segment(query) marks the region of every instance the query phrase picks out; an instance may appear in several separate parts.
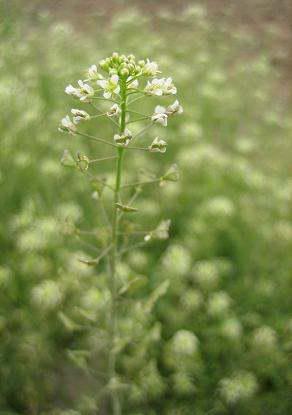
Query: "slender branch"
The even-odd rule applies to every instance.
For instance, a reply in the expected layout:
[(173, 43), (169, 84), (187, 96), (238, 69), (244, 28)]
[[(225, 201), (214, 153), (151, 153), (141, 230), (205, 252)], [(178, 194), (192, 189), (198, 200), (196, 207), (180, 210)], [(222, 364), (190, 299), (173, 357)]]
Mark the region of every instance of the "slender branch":
[[(127, 110), (127, 113), (131, 113), (136, 114), (142, 116), (146, 116), (146, 115), (136, 111), (131, 110)], [(150, 115), (149, 116), (150, 118)]]
[(132, 187), (138, 186), (151, 184), (156, 183), (157, 183), (161, 182), (161, 178), (157, 178), (157, 179), (146, 181), (135, 182), (133, 183), (125, 184), (122, 186), (121, 187), (122, 189)]
[(134, 244), (122, 249), (119, 253), (120, 257), (121, 256), (127, 252), (132, 250), (133, 249), (139, 248), (144, 246), (149, 242), (147, 241), (141, 241), (141, 242)]
[(131, 105), (135, 102), (143, 98), (144, 98), (145, 95), (142, 95), (138, 97), (129, 102), (128, 106), (129, 105)]
[(112, 160), (117, 158), (117, 156), (110, 156), (108, 157), (100, 158), (89, 160), (89, 163), (99, 162), (108, 160)]
[(132, 91), (128, 93), (129, 96), (134, 94), (141, 93), (140, 91), (134, 88), (131, 88), (128, 90)]
[(137, 75), (133, 77), (125, 83), (127, 84), (128, 85), (129, 85), (135, 80), (141, 77), (142, 75), (143, 74), (138, 74), (140, 75)]
[(119, 232), (120, 235), (141, 235), (139, 236), (144, 235), (150, 233), (150, 231), (146, 232), (148, 231), (127, 231), (123, 232)]
[[(141, 190), (138, 186), (135, 190), (135, 191), (133, 195), (130, 199), (128, 203), (126, 204), (130, 206), (134, 203), (134, 202), (138, 196), (140, 194)], [(119, 222), (123, 216), (125, 212), (121, 211), (119, 214)], [(121, 190), (123, 187), (124, 186), (121, 186)]]
[(128, 122), (128, 124), (137, 122), (142, 121), (150, 118), (148, 117), (150, 116), (144, 116), (144, 117), (134, 120)]
[(105, 101), (109, 101), (115, 103), (119, 104), (118, 103), (120, 102), (110, 99), (111, 98), (97, 97), (92, 97), (89, 99), (96, 99)]
[(136, 150), (147, 151), (148, 153), (149, 149), (148, 147), (136, 147), (132, 146), (130, 147), (126, 147), (127, 150)]
[(77, 134), (81, 136), (83, 136), (97, 142), (100, 142), (104, 144), (108, 145), (112, 147), (118, 147), (117, 145), (108, 141), (104, 139), (93, 136), (86, 133), (77, 132), (74, 134)]
[[(107, 115), (107, 113), (103, 113), (100, 109), (91, 102), (90, 103), (90, 104), (94, 109), (100, 113), (99, 115), (98, 113), (98, 116), (101, 115), (99, 116), (103, 115)], [(112, 118), (114, 117), (107, 117), (107, 119), (109, 119), (115, 126), (119, 126), (119, 124)]]
[(91, 174), (87, 171), (84, 171), (83, 174), (86, 174), (91, 180), (95, 180), (102, 184), (106, 187), (112, 190), (113, 192), (114, 190), (114, 189), (111, 185), (107, 184), (104, 180), (100, 179), (97, 177)]
[(103, 257), (105, 257), (112, 248), (112, 246), (111, 244), (103, 250), (100, 254), (100, 255), (93, 259), (87, 260), (81, 258), (81, 259), (78, 260), (81, 262), (90, 265), (98, 264)]
[[(95, 137), (85, 133), (78, 132), (74, 133), (81, 136), (83, 136), (94, 141), (103, 143), (112, 147), (114, 147), (118, 149), (124, 149), (124, 148), (108, 141), (104, 139)], [(134, 147), (130, 146), (132, 147), (126, 147), (126, 149), (134, 150), (138, 150), (149, 151), (149, 149), (147, 148)], [(119, 133), (122, 134), (122, 132)]]
[(103, 116), (106, 116), (106, 113), (99, 113), (101, 114), (94, 115), (90, 115), (90, 117), (91, 119), (96, 118)]
[(135, 139), (149, 129), (155, 124), (152, 123), (148, 125), (137, 133), (137, 134), (133, 136), (133, 139)]
[(89, 103), (94, 109), (100, 113), (102, 113), (102, 111), (95, 105), (93, 104), (95, 103), (90, 102)]
[(96, 252), (100, 251), (99, 250), (98, 248), (95, 248), (97, 247), (93, 245), (86, 241), (85, 241), (82, 239), (81, 238), (79, 234), (76, 234), (76, 236), (80, 242), (82, 244), (86, 247)]

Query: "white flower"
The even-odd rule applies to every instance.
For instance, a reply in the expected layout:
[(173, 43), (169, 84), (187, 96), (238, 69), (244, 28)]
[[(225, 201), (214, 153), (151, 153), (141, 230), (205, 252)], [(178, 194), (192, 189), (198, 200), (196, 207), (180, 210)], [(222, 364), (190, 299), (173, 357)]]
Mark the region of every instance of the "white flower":
[(70, 85), (66, 86), (65, 91), (66, 94), (74, 96), (76, 96), (77, 98), (78, 92), (77, 88), (73, 87), (70, 83)]
[(123, 134), (119, 135), (120, 134), (115, 134), (114, 136), (114, 140), (116, 144), (123, 147), (127, 146), (130, 142), (132, 138), (132, 133), (127, 129), (126, 129)]
[(148, 81), (146, 86), (144, 90), (145, 93), (149, 95), (154, 95), (161, 96), (163, 95), (163, 91), (164, 79), (156, 79), (156, 78), (151, 81)]
[(67, 116), (62, 119), (60, 124), (58, 130), (62, 132), (67, 132), (73, 135), (74, 135), (76, 130), (76, 126), (73, 123), (68, 115), (65, 115)]
[(107, 99), (111, 98), (113, 94), (118, 94), (120, 91), (119, 80), (119, 76), (115, 74), (108, 79), (109, 80), (101, 79), (103, 80), (98, 80), (97, 83), (104, 91), (103, 96)]
[(171, 76), (164, 81), (164, 94), (169, 95), (175, 95), (177, 92), (177, 88), (174, 86)]
[(65, 89), (65, 93), (76, 97), (80, 99), (80, 101), (88, 101), (86, 100), (94, 95), (94, 91), (92, 87), (81, 80), (78, 81), (79, 88), (76, 88), (71, 85), (71, 84), (66, 87)]
[(78, 124), (81, 121), (89, 120), (90, 118), (90, 116), (86, 111), (77, 109), (71, 109), (71, 113), (73, 114), (73, 120), (74, 124)]
[(80, 81), (79, 79), (78, 84), (80, 88), (78, 90), (78, 95), (77, 95), (80, 99), (80, 101), (84, 101), (84, 102), (88, 100), (88, 98), (92, 97), (94, 94), (94, 89), (89, 85), (85, 83), (81, 80)]
[(144, 91), (147, 95), (155, 95), (159, 96), (166, 95), (176, 94), (177, 90), (175, 86), (174, 86), (172, 82), (172, 78), (162, 78), (160, 79), (156, 78), (151, 81), (148, 81)]
[(94, 80), (97, 79), (99, 74), (98, 75), (97, 66), (94, 64), (90, 66), (87, 72), (88, 77), (90, 80)]
[(151, 62), (148, 58), (145, 65), (143, 68), (143, 74), (147, 76), (154, 76), (159, 72), (158, 69), (158, 64), (155, 62)]
[(112, 117), (119, 116), (119, 115), (121, 112), (121, 110), (118, 104), (114, 104), (109, 110), (107, 113), (106, 112), (107, 116)]
[(183, 107), (180, 105), (178, 100), (175, 100), (173, 104), (169, 105), (166, 110), (166, 114), (169, 115), (173, 115), (178, 114), (178, 115), (183, 113)]
[(166, 112), (166, 108), (158, 105), (158, 106), (155, 107), (155, 109), (154, 113), (151, 118), (152, 121), (160, 124), (164, 126), (165, 127), (167, 126), (167, 122), (168, 116)]
[(165, 153), (166, 151), (167, 143), (163, 140), (162, 140), (157, 137), (156, 137), (148, 148), (150, 152), (158, 152)]

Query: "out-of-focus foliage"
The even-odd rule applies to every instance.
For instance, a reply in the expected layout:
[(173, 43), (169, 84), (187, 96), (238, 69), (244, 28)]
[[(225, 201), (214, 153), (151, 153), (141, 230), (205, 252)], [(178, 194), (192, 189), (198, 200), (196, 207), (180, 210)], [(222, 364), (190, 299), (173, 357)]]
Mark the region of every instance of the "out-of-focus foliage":
[[(124, 412), (130, 415), (155, 414), (179, 415), (228, 414), (256, 414), (285, 415), (292, 411), (291, 393), (292, 375), (289, 365), (292, 350), (291, 279), (292, 228), (291, 221), (292, 181), (287, 179), (289, 140), (292, 130), (291, 122), (273, 88), (274, 73), (266, 53), (257, 51), (255, 38), (244, 32), (231, 32), (223, 26), (210, 25), (203, 8), (195, 6), (176, 17), (164, 11), (156, 18), (156, 29), (148, 18), (131, 9), (115, 17), (105, 29), (102, 16), (96, 18), (96, 32), (79, 32), (67, 23), (57, 22), (46, 13), (4, 19), (1, 24), (0, 64), (1, 142), (0, 160), (1, 210), (0, 239), (0, 334), (0, 409), (3, 414), (89, 415), (103, 412), (98, 406), (98, 396), (102, 392), (104, 359), (103, 354), (104, 331), (107, 312), (106, 270), (101, 267), (94, 269), (78, 262), (78, 258), (97, 254), (72, 232), (73, 224), (84, 229), (95, 228), (102, 214), (98, 201), (91, 199), (92, 189), (82, 174), (62, 167), (59, 160), (64, 148), (99, 155), (99, 145), (82, 142), (82, 138), (62, 136), (57, 132), (58, 121), (64, 114), (64, 87), (76, 79), (83, 69), (115, 50), (157, 60), (165, 71), (173, 74), (185, 112), (168, 130), (168, 150), (165, 156), (157, 158), (142, 154), (127, 160), (132, 170), (150, 169), (162, 174), (174, 159), (181, 169), (181, 181), (153, 190), (145, 189), (138, 200), (139, 219), (146, 229), (166, 217), (172, 218), (171, 239), (125, 255), (119, 267), (119, 279), (124, 282), (142, 276), (144, 284), (126, 295), (136, 301), (120, 307), (119, 380), (123, 399)], [(112, 136), (109, 124), (97, 122), (91, 132)], [(98, 166), (91, 171), (104, 173)]]

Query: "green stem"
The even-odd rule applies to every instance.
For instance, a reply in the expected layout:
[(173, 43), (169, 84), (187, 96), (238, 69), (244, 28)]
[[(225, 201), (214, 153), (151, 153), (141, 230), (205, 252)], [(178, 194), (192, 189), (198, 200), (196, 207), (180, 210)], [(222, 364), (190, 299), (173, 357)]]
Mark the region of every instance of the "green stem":
[[(117, 333), (117, 292), (116, 269), (118, 246), (119, 217), (116, 203), (119, 202), (122, 174), (122, 165), (124, 148), (117, 148), (116, 177), (114, 196), (114, 202), (112, 224), (112, 239), (111, 262), (111, 316), (110, 321), (111, 347), (109, 357), (109, 380), (116, 378), (116, 359), (115, 344)], [(127, 89), (126, 83), (124, 81), (121, 85), (121, 112), (119, 133), (121, 134), (124, 132), (126, 125), (126, 111)], [(111, 393), (113, 415), (121, 415), (121, 406), (118, 391), (113, 390)]]
[(122, 186), (123, 189), (126, 188), (138, 186), (151, 184), (158, 183), (162, 181), (162, 178), (159, 178), (155, 179), (147, 181), (143, 181), (131, 183), (126, 184)]

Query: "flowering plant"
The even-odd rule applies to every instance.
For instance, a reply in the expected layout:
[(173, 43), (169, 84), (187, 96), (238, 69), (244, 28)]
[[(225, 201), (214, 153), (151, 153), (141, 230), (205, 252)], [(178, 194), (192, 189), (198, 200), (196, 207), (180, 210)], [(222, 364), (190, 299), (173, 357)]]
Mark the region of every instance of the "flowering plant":
[[(75, 158), (66, 149), (61, 162), (66, 166), (77, 167), (82, 173), (86, 173), (92, 163), (116, 159), (114, 187), (98, 177), (90, 176), (91, 180), (100, 185), (94, 193), (94, 197), (102, 199), (104, 186), (113, 192), (113, 206), (111, 216), (106, 216), (106, 223), (109, 235), (107, 239), (108, 243), (99, 254), (97, 258), (80, 260), (89, 265), (97, 265), (103, 258), (108, 259), (110, 273), (108, 283), (110, 290), (110, 316), (108, 326), (108, 371), (107, 376), (108, 388), (111, 392), (112, 410), (115, 415), (121, 413), (121, 403), (117, 389), (112, 387), (117, 383), (117, 373), (116, 367), (118, 331), (117, 313), (119, 296), (127, 291), (131, 284), (122, 287), (118, 286), (117, 273), (117, 262), (123, 252), (132, 250), (134, 246), (121, 247), (122, 222), (123, 216), (137, 211), (133, 204), (141, 191), (142, 187), (153, 183), (163, 184), (168, 181), (176, 181), (179, 177), (176, 165), (172, 165), (166, 173), (150, 180), (124, 184), (122, 180), (123, 166), (123, 160), (126, 152), (140, 151), (154, 153), (165, 153), (168, 143), (163, 139), (156, 137), (150, 141), (148, 146), (142, 147), (135, 144), (139, 136), (146, 133), (153, 125), (158, 124), (166, 127), (170, 118), (184, 111), (177, 99), (166, 107), (158, 105), (154, 108), (153, 114), (142, 114), (134, 110), (136, 102), (142, 98), (170, 96), (177, 94), (177, 90), (173, 83), (172, 78), (157, 78), (159, 71), (157, 63), (149, 60), (141, 60), (137, 61), (134, 55), (125, 56), (114, 52), (111, 56), (99, 62), (100, 73), (97, 65), (90, 66), (84, 80), (79, 80), (77, 88), (71, 85), (66, 86), (65, 92), (81, 102), (88, 104), (92, 110), (88, 112), (82, 109), (71, 109), (72, 119), (67, 114), (61, 121), (58, 131), (81, 136), (116, 150), (115, 155), (96, 159), (92, 159), (78, 153)], [(116, 132), (111, 140), (87, 134), (79, 128), (85, 121), (88, 122), (102, 116), (106, 117), (116, 127)], [(139, 242), (139, 246), (148, 242), (153, 239), (167, 239), (170, 221), (166, 220), (158, 224), (155, 229), (144, 231), (136, 231), (134, 227), (131, 233), (144, 236), (143, 240)], [(134, 135), (127, 126), (133, 122), (150, 122), (140, 131)], [(111, 103), (105, 111), (100, 110), (95, 101)], [(125, 201), (124, 192), (131, 192), (129, 200)], [(82, 230), (78, 230), (78, 235), (82, 234)]]

